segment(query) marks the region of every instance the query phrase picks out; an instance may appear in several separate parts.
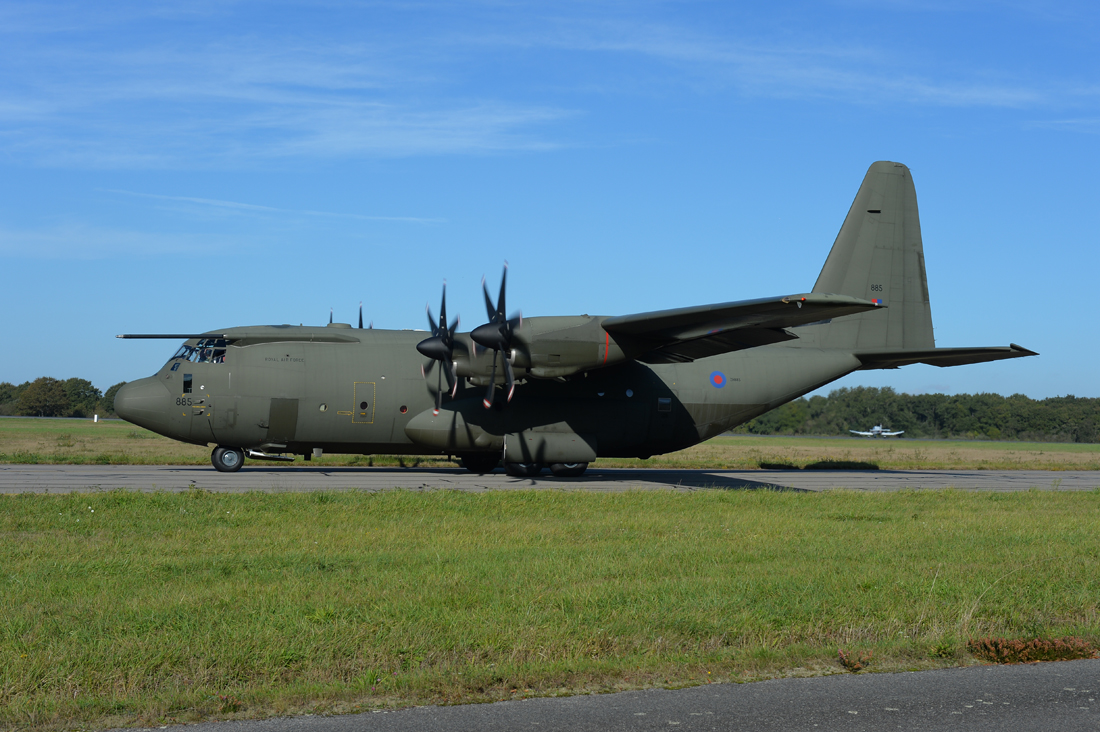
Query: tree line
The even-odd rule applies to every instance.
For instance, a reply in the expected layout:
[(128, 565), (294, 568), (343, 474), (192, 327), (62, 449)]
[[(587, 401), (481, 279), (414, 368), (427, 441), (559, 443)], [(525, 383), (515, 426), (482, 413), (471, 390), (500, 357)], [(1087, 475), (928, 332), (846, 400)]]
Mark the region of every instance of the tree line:
[(897, 393), (893, 388), (856, 387), (836, 389), (825, 396), (802, 397), (748, 422), (734, 431), (758, 434), (818, 435), (847, 435), (849, 430), (867, 431), (874, 425), (905, 432), (904, 437), (933, 438), (996, 439), (1092, 443), (1100, 442), (1100, 399), (1068, 396), (1034, 400), (1018, 393), (1007, 397), (992, 393), (950, 395)]
[(42, 377), (33, 381), (16, 385), (9, 382), (0, 382), (0, 415), (14, 415), (48, 417), (92, 417), (95, 413), (102, 417), (114, 416), (114, 399), (117, 392), (126, 382), (121, 382), (112, 386), (104, 394), (88, 380), (76, 378), (61, 380), (50, 377)]

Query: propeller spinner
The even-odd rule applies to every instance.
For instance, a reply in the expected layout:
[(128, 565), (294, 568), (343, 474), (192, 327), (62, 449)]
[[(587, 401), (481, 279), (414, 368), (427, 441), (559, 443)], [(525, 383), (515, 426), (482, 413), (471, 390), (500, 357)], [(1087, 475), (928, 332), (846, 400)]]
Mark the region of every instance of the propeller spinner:
[(505, 262), (499, 295), (495, 307), (489, 294), (484, 276), (482, 282), (485, 301), (489, 322), (474, 329), (470, 334), (471, 339), (477, 344), (494, 351), (492, 372), (487, 393), (483, 403), (486, 408), (492, 407), (495, 385), (497, 354), (501, 355), (505, 371), (507, 402), (512, 399), (515, 388), (514, 373), (507, 357), (516, 331), (522, 326), (522, 314), (518, 313), (509, 319), (505, 314), (506, 302), (506, 282), (508, 266)]
[(446, 320), (446, 282), (444, 282), (439, 322), (437, 326), (429, 306), (426, 307), (427, 314), (432, 336), (418, 343), (416, 347), (421, 354), (431, 359), (426, 366), (422, 366), (422, 373), (425, 379), (438, 360), (441, 364), (437, 378), (436, 406), (433, 413), (437, 415), (441, 407), (442, 393), (442, 378), (445, 373), (453, 398), (457, 390), (458, 383), (453, 361), (454, 335), (459, 323), (457, 316), (448, 327)]

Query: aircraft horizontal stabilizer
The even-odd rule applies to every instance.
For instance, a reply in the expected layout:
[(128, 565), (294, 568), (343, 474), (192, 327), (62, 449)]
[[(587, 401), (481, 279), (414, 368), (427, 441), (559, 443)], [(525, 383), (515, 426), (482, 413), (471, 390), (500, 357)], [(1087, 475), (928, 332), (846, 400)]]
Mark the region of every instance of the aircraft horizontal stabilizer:
[(795, 339), (796, 335), (783, 329), (885, 307), (872, 301), (843, 295), (812, 293), (649, 312), (606, 318), (601, 326), (620, 343), (636, 353), (644, 353), (640, 359), (650, 363), (691, 361), (698, 358)]
[(1035, 352), (1015, 344), (1006, 347), (942, 348), (922, 350), (900, 350), (880, 352), (855, 353), (863, 365), (862, 369), (879, 369), (896, 368), (907, 365), (921, 363), (942, 367), (988, 362), (1005, 359), (1039, 355)]

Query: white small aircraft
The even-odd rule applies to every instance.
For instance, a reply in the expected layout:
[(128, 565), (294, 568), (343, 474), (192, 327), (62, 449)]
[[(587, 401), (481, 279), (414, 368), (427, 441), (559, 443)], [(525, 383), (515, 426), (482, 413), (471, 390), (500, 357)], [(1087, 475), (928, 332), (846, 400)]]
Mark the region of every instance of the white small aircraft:
[(903, 434), (905, 431), (885, 431), (881, 425), (876, 425), (866, 432), (853, 430), (848, 430), (854, 434), (867, 437), (884, 437), (897, 436)]

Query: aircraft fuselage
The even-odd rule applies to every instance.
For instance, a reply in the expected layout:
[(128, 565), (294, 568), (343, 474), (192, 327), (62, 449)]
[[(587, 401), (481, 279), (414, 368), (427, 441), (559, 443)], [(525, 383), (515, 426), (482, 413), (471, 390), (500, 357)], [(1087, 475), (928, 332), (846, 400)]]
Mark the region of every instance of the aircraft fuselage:
[[(643, 457), (682, 449), (718, 434), (860, 367), (859, 360), (847, 352), (771, 345), (677, 364), (647, 364), (631, 360), (558, 379), (525, 378), (507, 404), (499, 387), (493, 408), (483, 407), (484, 386), (472, 383), (478, 377), (460, 378), (454, 398), (445, 393), (440, 414), (434, 415), (436, 378), (421, 375), (425, 359), (415, 350), (423, 332), (339, 329), (353, 340), (337, 343), (302, 340), (227, 347), (222, 362), (193, 362), (181, 357), (169, 360), (155, 376), (129, 383), (115, 405), (121, 416), (167, 437), (197, 444), (218, 444), (278, 453), (309, 454), (316, 449), (331, 453), (376, 454), (451, 454), (502, 451), (508, 435), (580, 435), (598, 457)], [(334, 332), (324, 328), (288, 328), (297, 338), (308, 332)], [(476, 360), (484, 368), (493, 356), (483, 352)]]

